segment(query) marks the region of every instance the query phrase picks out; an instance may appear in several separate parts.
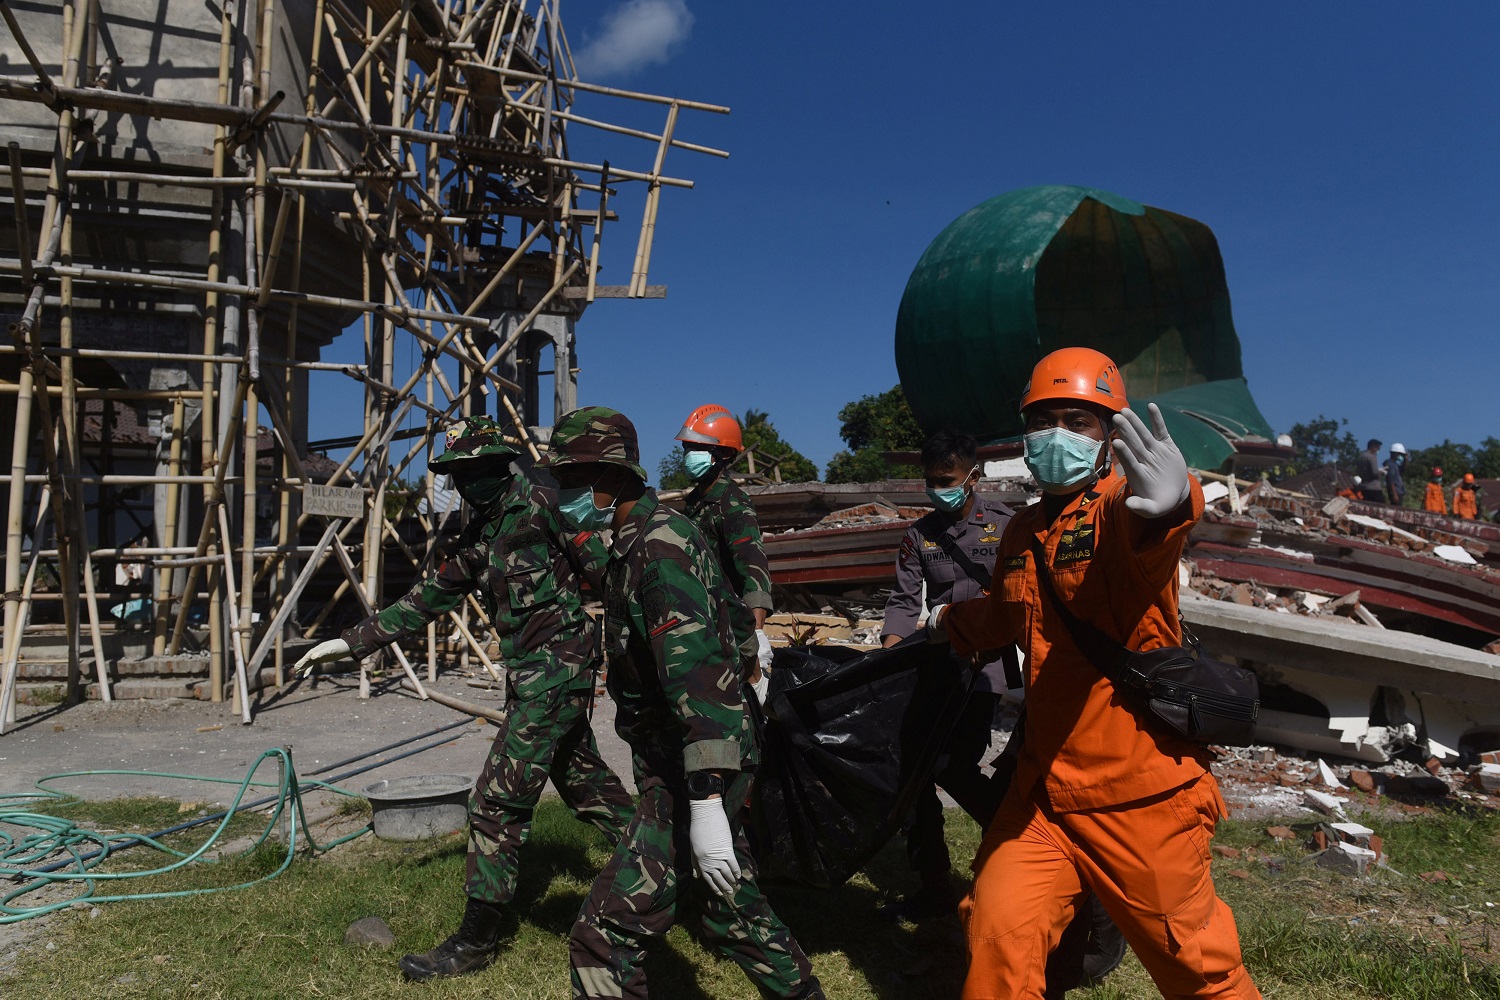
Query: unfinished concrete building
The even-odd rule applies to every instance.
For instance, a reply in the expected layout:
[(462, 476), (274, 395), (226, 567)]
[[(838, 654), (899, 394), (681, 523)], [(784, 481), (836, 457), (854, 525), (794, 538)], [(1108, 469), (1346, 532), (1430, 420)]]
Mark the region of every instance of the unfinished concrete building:
[[(678, 138), (680, 114), (728, 109), (599, 86), (578, 79), (555, 0), (59, 0), (0, 0), (0, 120), (10, 148), (0, 211), (0, 312), (12, 336), (0, 350), (0, 436), (11, 450), (6, 479), (5, 607), (0, 726), (13, 715), (23, 664), (32, 680), (108, 699), (115, 684), (232, 698), (249, 722), (251, 690), (282, 677), (286, 644), (320, 626), (339, 603), (379, 606), (388, 559), (417, 572), (431, 560), (430, 532), (405, 538), (384, 514), (393, 484), (412, 479), (445, 423), (481, 412), (505, 422), (533, 459), (554, 417), (575, 403), (577, 320), (596, 297), (641, 298), (663, 294), (647, 281), (661, 189), (693, 184), (663, 172), (670, 148), (726, 155)], [(309, 413), (326, 378), (361, 381), (364, 403), (322, 441), (309, 441)], [(320, 351), (352, 324), (365, 338), (363, 364), (324, 363)], [(611, 158), (574, 159), (567, 132), (579, 126), (606, 136)], [(618, 222), (609, 200), (627, 183), (644, 189), (639, 218)], [(308, 622), (298, 616), (320, 571), (339, 581)], [(468, 608), (452, 624), (469, 654), (489, 664)], [(600, 284), (606, 222), (618, 272), (626, 284)], [(423, 690), (415, 665), (395, 651), (412, 687)], [(436, 630), (429, 630), (428, 676), (437, 662)], [(658, 128), (640, 128), (640, 110), (654, 108)]]

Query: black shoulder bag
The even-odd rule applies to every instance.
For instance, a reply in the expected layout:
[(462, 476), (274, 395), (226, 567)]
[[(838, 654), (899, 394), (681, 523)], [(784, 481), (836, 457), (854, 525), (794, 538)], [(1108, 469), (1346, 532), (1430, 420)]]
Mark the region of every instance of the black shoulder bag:
[(1053, 587), (1043, 546), (1034, 539), (1031, 547), (1040, 586), (1059, 613), (1077, 645), (1102, 674), (1122, 692), (1127, 702), (1177, 735), (1202, 744), (1244, 745), (1250, 742), (1259, 707), (1257, 677), (1250, 670), (1203, 656), (1197, 640), (1178, 617), (1189, 647), (1168, 646), (1142, 652), (1132, 650), (1075, 616), (1065, 605)]

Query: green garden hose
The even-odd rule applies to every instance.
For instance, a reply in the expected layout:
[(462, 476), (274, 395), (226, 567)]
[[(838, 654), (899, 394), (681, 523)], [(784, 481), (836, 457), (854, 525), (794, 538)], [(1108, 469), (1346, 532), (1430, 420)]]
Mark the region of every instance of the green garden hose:
[[(289, 867), (298, 850), (299, 837), (305, 837), (308, 850), (325, 851), (363, 835), (370, 826), (321, 845), (310, 835), (301, 795), (304, 787), (314, 787), (355, 799), (356, 794), (323, 781), (297, 778), (289, 748), (266, 749), (252, 764), (242, 780), (148, 771), (112, 770), (77, 771), (49, 775), (36, 782), (37, 792), (0, 793), (0, 876), (23, 884), (0, 898), (0, 926), (88, 902), (92, 903), (180, 897), (246, 888), (277, 877)], [(131, 775), (239, 785), (232, 803), (209, 838), (191, 854), (175, 850), (152, 836), (91, 831), (65, 819), (23, 809), (40, 801), (68, 802), (73, 796), (46, 787), (48, 783), (74, 776)], [(218, 842), (237, 811), (273, 803), (267, 824), (249, 850), (257, 849), (268, 840), (285, 813), (289, 827), (284, 856), (275, 871), (254, 880), (226, 886), (161, 892), (98, 894), (101, 884), (161, 875), (199, 861)], [(150, 846), (177, 860), (151, 870), (105, 873), (94, 870), (115, 852), (139, 845)], [(69, 899), (32, 906), (14, 905), (20, 898), (58, 884), (79, 885), (80, 891)], [(280, 774), (275, 782), (252, 780), (267, 760), (276, 760)], [(276, 792), (265, 799), (241, 805), (250, 788), (273, 788)], [(16, 837), (6, 828), (36, 831)], [(66, 854), (72, 861), (48, 862), (58, 854)]]

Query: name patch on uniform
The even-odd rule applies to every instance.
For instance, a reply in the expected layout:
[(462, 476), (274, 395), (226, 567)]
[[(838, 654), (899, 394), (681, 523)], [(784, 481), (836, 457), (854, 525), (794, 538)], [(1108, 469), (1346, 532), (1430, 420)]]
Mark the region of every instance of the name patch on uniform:
[(508, 536), (504, 539), (504, 543), (507, 548), (512, 550), (529, 546), (543, 544), (546, 540), (544, 535), (538, 528)]
[(1060, 537), (1057, 549), (1053, 559), (1053, 564), (1058, 565), (1090, 559), (1094, 553), (1094, 527), (1090, 524), (1083, 524), (1073, 529), (1064, 531)]
[(1024, 569), (1026, 562), (1025, 556), (1014, 556), (1005, 558), (1003, 564), (1004, 570), (1013, 570)]

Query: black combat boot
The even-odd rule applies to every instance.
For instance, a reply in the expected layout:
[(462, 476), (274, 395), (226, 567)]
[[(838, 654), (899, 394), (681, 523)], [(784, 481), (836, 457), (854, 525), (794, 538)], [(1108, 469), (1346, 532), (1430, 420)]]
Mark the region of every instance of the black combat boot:
[(796, 995), (793, 1000), (826, 1000), (826, 995), (822, 989), (819, 981), (816, 977), (812, 977), (804, 983), (802, 987)]
[(501, 907), (490, 902), (468, 897), (464, 915), (459, 929), (445, 941), (427, 953), (405, 955), (398, 963), (403, 974), (409, 979), (419, 981), (460, 976), (479, 971), (491, 964), (495, 957), (501, 930)]

